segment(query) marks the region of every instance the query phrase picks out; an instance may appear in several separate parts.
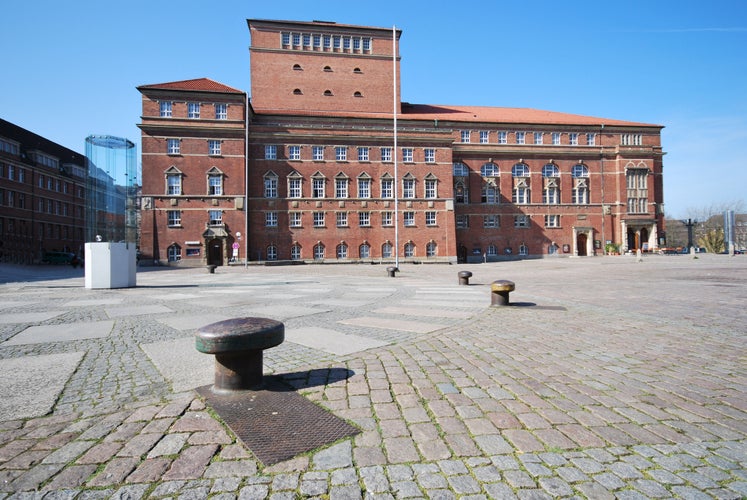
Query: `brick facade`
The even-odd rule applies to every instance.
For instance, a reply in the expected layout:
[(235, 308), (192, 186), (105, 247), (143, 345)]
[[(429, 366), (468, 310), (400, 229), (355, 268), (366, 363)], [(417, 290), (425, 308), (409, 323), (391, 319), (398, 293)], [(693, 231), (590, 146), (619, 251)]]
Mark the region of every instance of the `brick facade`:
[[(246, 114), (244, 94), (206, 79), (138, 87), (143, 95), (143, 254), (163, 262), (179, 247), (182, 263), (227, 263), (238, 231), (249, 235), (241, 243), (240, 260), (391, 261), (482, 261), (524, 255), (566, 254), (579, 256), (601, 254), (608, 242), (622, 250), (654, 250), (664, 235), (661, 126), (528, 109), (417, 105), (400, 102), (398, 44), (400, 33), (385, 29), (329, 23), (247, 20), (251, 36), (251, 107)], [(229, 103), (227, 120), (188, 118), (189, 102), (201, 102), (207, 113), (215, 102)], [(211, 168), (219, 169), (224, 180), (222, 195), (210, 194), (207, 178)], [(209, 138), (222, 140), (221, 157), (209, 156), (206, 143)], [(168, 194), (167, 176), (181, 175), (180, 194)], [(222, 222), (209, 223), (208, 210), (222, 209)], [(180, 225), (168, 224), (168, 211), (181, 210)], [(169, 140), (179, 138), (181, 151), (168, 155)], [(397, 107), (397, 144), (394, 148), (392, 108)], [(160, 117), (162, 101), (171, 103), (171, 117)], [(244, 164), (248, 173), (245, 199)]]

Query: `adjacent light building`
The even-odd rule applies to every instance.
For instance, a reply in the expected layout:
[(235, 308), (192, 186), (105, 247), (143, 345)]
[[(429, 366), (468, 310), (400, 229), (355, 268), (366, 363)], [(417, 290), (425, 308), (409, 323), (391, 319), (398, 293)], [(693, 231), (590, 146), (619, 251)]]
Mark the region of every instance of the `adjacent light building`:
[(404, 103), (400, 100), (399, 30), (321, 22), (248, 20), (251, 42), (251, 101), (247, 110), (245, 93), (205, 78), (138, 87), (143, 96), (143, 204), (141, 249), (146, 260), (192, 264), (228, 264), (236, 255), (238, 261), (395, 261), (442, 262), (494, 260), (516, 256), (599, 255), (605, 251), (654, 250), (664, 236), (661, 126), (530, 109)]

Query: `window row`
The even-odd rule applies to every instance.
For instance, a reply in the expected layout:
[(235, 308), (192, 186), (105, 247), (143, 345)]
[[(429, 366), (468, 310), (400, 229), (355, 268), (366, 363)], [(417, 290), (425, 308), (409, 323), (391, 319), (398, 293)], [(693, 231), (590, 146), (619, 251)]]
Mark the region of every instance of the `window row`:
[[(379, 198), (392, 200), (395, 196), (395, 179), (386, 172), (376, 184), (373, 178), (365, 172), (361, 173), (355, 180), (350, 179), (345, 173), (339, 172), (334, 179), (327, 179), (325, 175), (318, 171), (310, 177), (310, 184), (298, 171), (294, 171), (286, 177), (287, 185), (286, 198), (304, 198), (304, 184), (306, 183), (307, 197), (320, 199), (328, 197), (327, 186), (333, 182), (334, 195), (329, 198), (343, 199), (354, 197), (365, 199), (374, 198), (373, 186), (377, 185), (379, 189)], [(400, 190), (397, 194), (401, 198), (413, 199), (417, 197), (417, 188), (418, 180), (408, 172), (401, 180)], [(279, 177), (274, 172), (270, 171), (264, 175), (264, 198), (279, 198)], [(438, 196), (438, 179), (431, 172), (422, 180), (422, 198), (435, 200)], [(350, 187), (353, 182), (355, 186), (357, 196), (351, 196)]]
[[(287, 146), (264, 145), (264, 160), (304, 160), (323, 161), (327, 160), (344, 161), (356, 160), (362, 162), (378, 161), (387, 163), (393, 161), (393, 147), (384, 147), (374, 148), (366, 146), (353, 147), (349, 146), (336, 146), (332, 147), (291, 145)], [(422, 150), (418, 149), (417, 162), (436, 163), (436, 148), (423, 148)], [(400, 149), (399, 159), (406, 163), (412, 163), (416, 161), (416, 148), (404, 147)], [(279, 153), (283, 153), (282, 157)]]
[[(491, 181), (483, 182), (480, 194), (480, 204), (501, 204), (501, 192), (499, 186)], [(522, 180), (515, 184), (511, 191), (511, 203), (519, 205), (526, 205), (531, 203), (531, 189), (527, 181)], [(578, 179), (571, 190), (571, 203), (581, 205), (589, 204), (589, 186), (585, 179)], [(542, 188), (542, 204), (552, 205), (561, 204), (560, 187), (552, 180)], [(462, 181), (455, 181), (454, 186), (454, 201), (459, 204), (468, 204), (472, 201), (468, 184)]]
[(343, 35), (324, 33), (281, 32), (280, 37), (281, 48), (296, 50), (305, 50), (349, 53), (370, 54), (372, 49), (372, 38), (363, 36)]
[[(181, 155), (181, 139), (173, 138), (168, 138), (166, 141), (166, 153), (169, 155)], [(209, 156), (221, 156), (221, 140), (207, 140), (207, 149), (206, 151)]]
[[(498, 256), (498, 246), (494, 244), (489, 244), (485, 250), (485, 255), (487, 258), (494, 257)], [(521, 243), (518, 248), (518, 255), (523, 256), (529, 255), (529, 251), (528, 247), (525, 243)], [(557, 245), (553, 243), (548, 248), (548, 253), (552, 254), (557, 253), (558, 249)], [(506, 255), (511, 255), (514, 253), (512, 247), (508, 246), (503, 248), (503, 253)]]
[[(335, 95), (333, 91), (329, 89), (327, 89), (321, 94), (326, 97), (330, 97)], [(304, 95), (304, 93), (300, 88), (296, 88), (292, 91), (293, 95)], [(353, 92), (352, 96), (358, 98), (362, 98), (363, 96), (362, 92), (358, 91), (354, 91), (356, 92)]]
[[(77, 239), (82, 240), (83, 236), (83, 228), (53, 223), (36, 222), (34, 225), (39, 239)], [(0, 238), (4, 235), (26, 237), (33, 237), (31, 224), (26, 224), (25, 220), (18, 221), (12, 218), (0, 218)]]
[[(462, 214), (456, 216), (456, 224), (457, 228), (464, 229), (469, 228), (471, 219), (475, 217), (482, 217), (482, 227), (488, 229), (495, 229), (501, 227), (501, 216), (496, 214), (492, 214), (480, 216), (473, 216)], [(512, 224), (514, 228), (529, 228), (531, 221), (531, 217), (526, 214), (511, 216), (512, 220)], [(544, 228), (561, 228), (561, 219), (559, 214), (548, 214), (544, 216)]]
[[(496, 177), (500, 176), (500, 166), (493, 162), (489, 162), (482, 165), (480, 169), (480, 173), (482, 177)], [(529, 166), (522, 161), (513, 165), (511, 171), (512, 177), (530, 177), (531, 172)], [(542, 167), (542, 177), (549, 178), (559, 178), (561, 174), (560, 169), (555, 163), (548, 163)], [(572, 166), (570, 173), (572, 178), (589, 178), (589, 168), (583, 164), (577, 164)], [(458, 162), (454, 162), (452, 172), (454, 177), (465, 177), (469, 176), (470, 170), (464, 163)]]
[[(362, 228), (373, 227), (372, 212), (368, 211), (361, 211), (352, 213), (344, 211), (334, 212), (334, 222), (337, 227), (350, 227), (353, 223)], [(304, 212), (296, 212), (292, 211), (287, 213), (288, 217), (288, 228), (302, 228), (304, 224)], [(326, 227), (327, 221), (327, 213), (323, 211), (310, 212), (312, 227)], [(379, 222), (382, 227), (394, 227), (394, 212), (390, 211), (373, 212), (378, 215)], [(265, 227), (279, 227), (279, 211), (267, 211), (265, 215)], [(402, 224), (406, 227), (416, 227), (416, 211), (402, 211)], [(424, 211), (422, 219), (426, 226), (437, 226), (437, 211)]]
[[(206, 173), (206, 195), (211, 196), (219, 196), (224, 194), (224, 175), (222, 171), (216, 167), (211, 167)], [(183, 189), (183, 178), (184, 174), (174, 166), (166, 170), (165, 175), (166, 184), (165, 191), (166, 195), (174, 195), (176, 196), (184, 194)]]
[[(69, 194), (71, 189), (71, 183), (66, 181), (41, 174), (37, 174), (37, 186), (41, 189)], [(11, 181), (22, 183), (26, 183), (27, 177), (27, 173), (26, 169), (14, 165), (0, 162), (0, 178), (6, 178)], [(78, 197), (83, 198), (83, 188), (79, 186), (78, 193)]]
[[(186, 117), (190, 119), (201, 119), (201, 109), (205, 104), (198, 102), (187, 102), (186, 111)], [(228, 120), (228, 105), (223, 103), (215, 103), (212, 105), (214, 113), (212, 116), (215, 120)], [(159, 116), (163, 118), (173, 118), (173, 101), (159, 101)]]
[[(576, 146), (581, 145), (592, 146), (596, 145), (596, 133), (584, 133), (584, 134), (573, 132), (569, 133), (555, 132), (548, 133), (544, 132), (531, 132), (517, 131), (513, 132), (503, 131), (492, 131), (480, 130), (476, 131), (470, 130), (459, 130), (459, 142), (464, 143), (474, 143), (473, 139), (477, 139), (477, 143), (482, 144), (509, 144), (509, 138), (512, 137), (512, 144), (517, 144), (521, 145), (528, 144), (541, 145), (545, 144), (554, 145), (567, 145)], [(545, 135), (549, 135), (549, 142), (545, 141)], [(584, 138), (585, 142), (581, 143), (579, 138)], [(563, 136), (567, 137), (563, 141)]]
[[(56, 200), (42, 198), (36, 197), (36, 213), (45, 213), (53, 215), (83, 217), (83, 207), (80, 205), (73, 205), (73, 211), (69, 203)], [(21, 209), (32, 209), (32, 203), (27, 203), (27, 193), (13, 191), (0, 188), (0, 206), (4, 206)]]
[[(299, 64), (294, 64), (292, 68), (295, 71), (303, 71), (303, 67)], [(321, 69), (325, 72), (333, 72), (332, 66), (326, 65)], [(358, 67), (355, 67), (352, 72), (355, 74), (363, 74), (362, 70)]]

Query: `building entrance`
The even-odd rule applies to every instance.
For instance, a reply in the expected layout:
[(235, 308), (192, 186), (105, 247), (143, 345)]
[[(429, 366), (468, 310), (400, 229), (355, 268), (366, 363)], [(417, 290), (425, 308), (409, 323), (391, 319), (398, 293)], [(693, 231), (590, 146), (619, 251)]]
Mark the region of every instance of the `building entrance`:
[(213, 239), (208, 242), (207, 249), (207, 265), (216, 265), (218, 266), (223, 265), (224, 256), (223, 255), (223, 247), (222, 240), (218, 239)]

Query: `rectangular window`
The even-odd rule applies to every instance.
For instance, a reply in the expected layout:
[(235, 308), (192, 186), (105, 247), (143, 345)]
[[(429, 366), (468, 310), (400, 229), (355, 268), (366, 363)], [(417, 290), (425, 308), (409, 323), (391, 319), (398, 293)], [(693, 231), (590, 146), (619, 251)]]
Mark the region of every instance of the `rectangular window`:
[(313, 223), (314, 227), (324, 227), (325, 223), (325, 213), (323, 212), (313, 212)]
[(221, 225), (222, 223), (222, 211), (220, 210), (209, 210), (209, 225)]
[(277, 158), (277, 146), (275, 145), (266, 145), (265, 148), (265, 152), (264, 156), (265, 160), (276, 160)]
[(435, 149), (431, 148), (428, 148), (424, 149), (424, 158), (426, 163), (435, 163), (436, 160)]
[(388, 211), (386, 211), (381, 213), (382, 226), (391, 226), (393, 225), (393, 221), (392, 212)]
[(413, 162), (414, 160), (413, 153), (413, 149), (411, 148), (402, 148), (402, 156), (403, 162)]
[(543, 204), (559, 204), (560, 200), (559, 199), (559, 189), (556, 187), (547, 187), (543, 192)]
[(288, 155), (289, 160), (300, 160), (301, 158), (301, 147), (299, 146), (289, 146), (289, 150)]
[(221, 141), (219, 140), (210, 140), (208, 141), (208, 145), (209, 155), (212, 156), (220, 156), (221, 154)]
[(323, 161), (324, 159), (324, 147), (322, 146), (313, 146), (312, 149), (312, 159), (315, 161)]
[(470, 141), (470, 131), (468, 130), (461, 130), (460, 133), (460, 141), (463, 143), (469, 143)]
[(304, 47), (310, 47), (311, 45), (311, 35), (307, 33), (304, 33), (303, 36), (303, 43)]
[(479, 134), (479, 142), (482, 144), (487, 144), (489, 141), (489, 132), (487, 131), (480, 131)]
[(596, 134), (594, 133), (587, 133), (586, 135), (587, 141), (587, 145), (590, 146), (594, 146), (595, 144), (595, 140)]
[(363, 51), (367, 53), (371, 51), (371, 38), (364, 38), (362, 39), (363, 47)]
[(199, 119), (200, 117), (200, 103), (191, 102), (189, 103), (188, 104), (188, 118), (193, 119)]
[(325, 198), (325, 178), (313, 178), (312, 181), (312, 198)]
[(462, 229), (470, 227), (469, 226), (469, 219), (467, 215), (457, 215), (456, 218), (456, 226), (458, 229)]
[(209, 195), (222, 195), (222, 175), (209, 175), (208, 179), (209, 183)]
[(345, 178), (335, 179), (335, 198), (348, 198), (348, 179)]
[(572, 145), (578, 145), (578, 133), (569, 133), (569, 144)]
[(483, 217), (483, 228), (500, 228), (500, 217), (497, 215), (487, 215)]
[(359, 222), (359, 226), (362, 227), (370, 227), (370, 212), (364, 211), (366, 212), (359, 212), (358, 214)]
[(361, 48), (361, 38), (359, 37), (354, 37), (353, 40), (353, 51), (356, 52), (360, 52)]
[(286, 32), (282, 32), (281, 35), (281, 44), (284, 46), (289, 46), (290, 44), (290, 33)]
[(382, 147), (380, 151), (381, 151), (381, 161), (384, 162), (392, 162), (392, 148), (390, 147)]
[(415, 198), (415, 179), (403, 179), (403, 198)]
[(557, 132), (553, 132), (552, 135), (552, 144), (555, 145), (560, 145), (561, 143), (561, 134)]
[(226, 120), (227, 118), (227, 105), (225, 104), (215, 104), (215, 119), (218, 120)]
[(414, 212), (410, 211), (405, 211), (403, 215), (404, 226), (409, 227), (415, 226), (415, 216)]
[(331, 35), (323, 35), (323, 45), (325, 49), (329, 50), (331, 47)]
[(292, 227), (302, 227), (302, 213), (300, 212), (290, 212), (289, 215), (289, 226)]
[(545, 215), (545, 227), (552, 228), (556, 228), (560, 227), (560, 215)]
[(341, 43), (342, 37), (338, 35), (333, 35), (332, 37), (333, 45), (333, 49), (338, 50), (341, 48)]
[(265, 220), (265, 226), (268, 227), (277, 227), (278, 225), (278, 213), (274, 211), (270, 211), (272, 212), (266, 212), (265, 215), (266, 215)]
[(437, 197), (437, 188), (436, 190), (437, 185), (436, 181), (432, 179), (427, 179), (425, 182), (425, 198), (428, 198), (432, 199)]
[(437, 212), (433, 211), (426, 211), (425, 214), (425, 220), (426, 226), (435, 226), (436, 224), (436, 216)]
[(301, 34), (299, 33), (292, 33), (292, 42), (294, 46), (300, 46), (301, 42)]
[(525, 228), (529, 227), (529, 216), (527, 215), (518, 215), (514, 216), (514, 227), (517, 228)]
[(371, 179), (358, 179), (358, 198), (371, 198)]
[(347, 36), (343, 37), (343, 48), (345, 51), (349, 51), (351, 48), (351, 37)]
[(336, 161), (347, 161), (347, 147), (342, 146), (338, 146), (336, 147), (335, 148), (335, 155)]
[(337, 212), (336, 215), (336, 226), (339, 227), (347, 227), (348, 225), (348, 216), (347, 212)]
[(507, 135), (508, 135), (506, 131), (499, 131), (498, 134), (498, 144), (507, 144)]
[(159, 103), (159, 109), (160, 117), (163, 117), (168, 118), (172, 117), (172, 102), (166, 101), (162, 101), (160, 102)]
[(181, 226), (181, 210), (167, 210), (168, 227), (176, 227)]
[(181, 174), (168, 174), (167, 177), (167, 195), (182, 195), (181, 184)]
[(302, 184), (301, 179), (293, 178), (288, 180), (288, 198), (302, 198)]
[(589, 204), (588, 190), (586, 187), (580, 186), (572, 189), (572, 204)]
[(516, 138), (516, 144), (525, 144), (525, 132), (516, 132), (515, 136)]
[(543, 144), (543, 133), (541, 132), (534, 132), (534, 144), (539, 145)]
[(180, 154), (180, 140), (178, 139), (167, 139), (167, 154), (172, 155), (176, 155)]
[(516, 204), (529, 204), (529, 189), (525, 187), (517, 187), (513, 189), (512, 196), (512, 202)]
[(277, 177), (272, 176), (270, 177), (264, 177), (264, 198), (278, 198), (278, 181)]
[(314, 34), (313, 37), (313, 47), (317, 49), (321, 48), (321, 35), (319, 34)]
[(393, 179), (381, 179), (381, 198), (393, 198)]
[(369, 161), (369, 147), (359, 147), (358, 150), (358, 161)]

